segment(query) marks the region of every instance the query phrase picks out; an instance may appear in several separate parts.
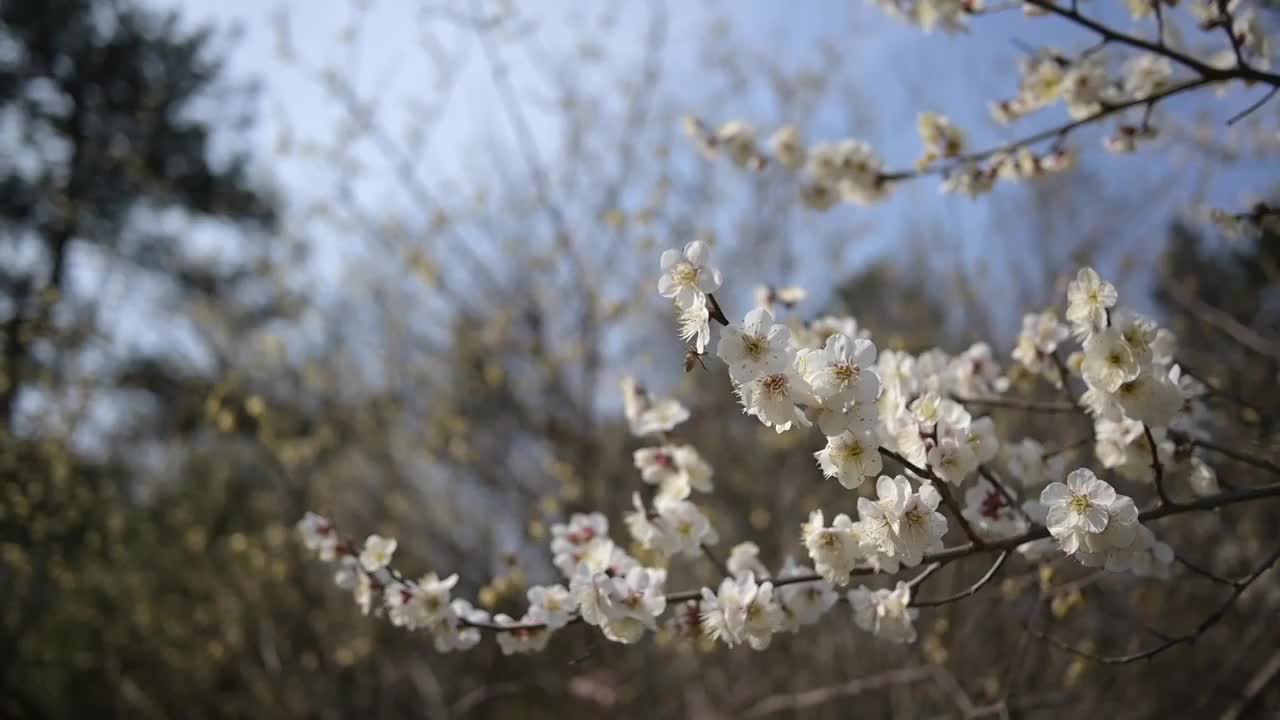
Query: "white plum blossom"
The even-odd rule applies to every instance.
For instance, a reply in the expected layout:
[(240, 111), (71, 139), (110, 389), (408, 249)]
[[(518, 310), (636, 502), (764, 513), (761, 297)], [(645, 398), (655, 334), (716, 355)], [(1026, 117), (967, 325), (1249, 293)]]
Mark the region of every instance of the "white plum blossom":
[[(1124, 94), (1131, 99), (1145, 99), (1169, 87), (1173, 72), (1172, 63), (1168, 58), (1150, 53), (1145, 53), (1131, 57), (1124, 65)], [(1151, 3), (1146, 3), (1149, 8)]]
[[(839, 601), (839, 595), (831, 584), (824, 580), (799, 583), (789, 583), (775, 587), (775, 595), (780, 597), (782, 605), (786, 612), (785, 629), (792, 632), (798, 631), (800, 627), (815, 623)], [(779, 580), (810, 575), (815, 571), (811, 568), (797, 565), (788, 557), (779, 575)]]
[(761, 376), (786, 370), (792, 362), (792, 352), (789, 346), (790, 332), (786, 325), (774, 322), (773, 314), (766, 308), (756, 308), (747, 313), (741, 328), (730, 326), (723, 329), (717, 348), (717, 354), (728, 366), (731, 379), (738, 384), (747, 383)]
[(754, 576), (749, 573), (739, 578), (725, 578), (715, 594), (708, 588), (702, 588), (702, 622), (709, 636), (723, 641), (731, 647), (744, 642), (757, 650), (764, 650), (770, 643), (772, 635), (784, 628), (785, 612), (775, 597), (774, 587), (771, 582), (757, 583)]
[(630, 376), (625, 376), (621, 382), (625, 415), (630, 429), (633, 434), (640, 437), (669, 432), (678, 425), (689, 419), (690, 414), (687, 408), (673, 398), (655, 399)]
[(1027, 524), (1019, 509), (1010, 504), (1009, 500), (993, 485), (985, 479), (968, 488), (965, 494), (963, 513), (973, 529), (984, 539), (989, 541), (1018, 535), (1026, 530)]
[(1086, 536), (1102, 534), (1106, 529), (1119, 496), (1111, 485), (1099, 479), (1088, 468), (1080, 468), (1069, 474), (1066, 483), (1055, 482), (1045, 487), (1039, 501), (1047, 507), (1046, 525), (1064, 553), (1073, 554), (1083, 547), (1088, 549)]
[(861, 530), (846, 513), (837, 515), (829, 528), (825, 524), (822, 510), (813, 510), (810, 515), (808, 521), (802, 525), (802, 539), (817, 572), (830, 583), (843, 586), (848, 583), (850, 574), (865, 555)]
[(574, 513), (567, 524), (558, 523), (551, 526), (552, 540), (550, 546), (555, 566), (566, 577), (573, 576), (587, 549), (593, 543), (601, 540), (608, 541), (608, 520), (602, 513)]
[(812, 404), (813, 398), (807, 383), (791, 369), (787, 369), (760, 376), (738, 387), (738, 392), (746, 413), (755, 416), (767, 427), (773, 427), (777, 433), (787, 432), (795, 423), (805, 427), (810, 424), (800, 405)]
[(700, 301), (705, 302), (705, 294), (715, 292), (721, 286), (722, 278), (719, 270), (709, 265), (710, 248), (704, 241), (694, 241), (687, 244), (682, 251), (668, 250), (662, 254), (660, 265), (663, 273), (658, 282), (658, 289), (661, 295), (673, 299), (678, 307), (687, 308)]
[(759, 559), (759, 546), (753, 542), (747, 541), (735, 545), (731, 550), (726, 562), (726, 566), (730, 574), (736, 578), (750, 573), (759, 578), (767, 578), (770, 574), (767, 568)]
[(514, 629), (495, 632), (495, 637), (501, 651), (504, 655), (520, 654), (531, 654), (544, 650), (551, 636), (551, 631), (527, 617), (516, 620), (505, 614), (498, 614), (493, 617), (493, 623), (498, 626)]
[(709, 521), (696, 505), (686, 500), (661, 497), (654, 500), (654, 512), (650, 513), (644, 505), (638, 492), (633, 497), (635, 510), (627, 515), (626, 522), (628, 529), (634, 538), (648, 549), (654, 550), (668, 557), (682, 553), (688, 556), (699, 555), (704, 544), (713, 545), (719, 540)]
[(826, 447), (814, 454), (825, 477), (837, 479), (846, 489), (856, 489), (869, 477), (878, 475), (882, 467), (878, 443), (873, 433), (869, 431), (847, 432), (829, 438)]
[(1107, 393), (1115, 393), (1121, 385), (1136, 378), (1141, 368), (1130, 347), (1116, 327), (1092, 333), (1084, 343), (1085, 355), (1082, 370), (1085, 378), (1091, 386)]
[(877, 482), (877, 501), (859, 497), (858, 510), (866, 537), (877, 544), (880, 551), (899, 560), (904, 566), (915, 566), (921, 562), (924, 554), (942, 549), (942, 539), (948, 528), (947, 518), (936, 510), (942, 496), (932, 484), (923, 484), (918, 492), (912, 492), (910, 481), (903, 475), (893, 477), (881, 476)]
[(533, 586), (526, 593), (529, 605), (528, 613), (530, 618), (547, 626), (548, 630), (555, 630), (565, 625), (571, 620), (576, 609), (576, 604), (568, 589), (560, 584), (549, 586)]
[(950, 484), (958, 486), (973, 472), (977, 469), (979, 463), (973, 451), (968, 444), (949, 437), (943, 437), (926, 453), (929, 467), (937, 477)]
[(325, 518), (313, 512), (307, 512), (301, 520), (297, 523), (296, 527), (303, 540), (306, 549), (317, 554), (318, 558), (325, 562), (330, 562), (337, 558), (338, 538), (331, 523)]
[(925, 112), (917, 116), (917, 130), (925, 147), (925, 154), (919, 164), (923, 168), (938, 159), (955, 157), (964, 153), (967, 145), (965, 132), (955, 126), (945, 117), (937, 113)]
[(804, 165), (806, 154), (805, 147), (798, 130), (791, 124), (778, 129), (770, 138), (768, 144), (774, 156), (785, 167), (795, 171)]
[(1022, 328), (1012, 355), (1015, 360), (1033, 372), (1044, 372), (1047, 368), (1045, 359), (1053, 354), (1061, 343), (1069, 337), (1069, 330), (1058, 319), (1057, 315), (1052, 311), (1023, 315)]
[(848, 601), (853, 610), (855, 621), (858, 626), (880, 638), (896, 643), (913, 643), (917, 636), (913, 623), (919, 611), (909, 607), (911, 591), (907, 583), (899, 581), (893, 590), (884, 589), (872, 590), (863, 585), (848, 592)]
[(678, 316), (679, 333), (681, 340), (691, 345), (697, 353), (702, 354), (710, 339), (710, 316), (705, 296), (694, 300), (690, 305), (678, 307)]
[(641, 472), (643, 482), (659, 486), (659, 496), (681, 499), (687, 498), (692, 490), (704, 493), (711, 492), (713, 470), (692, 445), (665, 445), (638, 449), (633, 456), (635, 465)]
[(799, 353), (796, 362), (815, 396), (824, 401), (841, 403), (870, 404), (876, 400), (880, 387), (879, 379), (873, 368), (876, 360), (876, 347), (869, 339), (851, 339), (840, 332), (830, 335), (821, 349), (803, 350)]
[(1087, 267), (1078, 271), (1076, 279), (1068, 284), (1068, 306), (1066, 318), (1076, 330), (1077, 337), (1085, 338), (1094, 332), (1106, 328), (1108, 310), (1116, 304), (1118, 293), (1113, 285), (1102, 280), (1098, 273), (1091, 268)]
[(368, 536), (359, 557), (360, 563), (366, 572), (373, 573), (383, 569), (389, 564), (397, 546), (397, 541), (393, 538), (385, 538), (376, 534)]
[(1176, 384), (1165, 374), (1149, 368), (1140, 373), (1133, 379), (1121, 385), (1114, 393), (1114, 397), (1123, 409), (1125, 415), (1150, 427), (1161, 428), (1168, 426), (1183, 405), (1183, 398)]

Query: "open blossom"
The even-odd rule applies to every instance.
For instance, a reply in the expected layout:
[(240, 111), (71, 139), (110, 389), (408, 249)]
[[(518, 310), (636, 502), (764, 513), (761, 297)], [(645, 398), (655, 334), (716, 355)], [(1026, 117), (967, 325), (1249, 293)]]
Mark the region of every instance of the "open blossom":
[(1125, 415), (1150, 427), (1159, 428), (1167, 427), (1183, 405), (1183, 398), (1176, 384), (1165, 374), (1153, 368), (1149, 368), (1139, 373), (1134, 379), (1121, 385), (1113, 395), (1123, 409)]
[(1024, 315), (1020, 334), (1012, 357), (1033, 372), (1041, 372), (1044, 368), (1044, 359), (1056, 351), (1058, 347), (1069, 335), (1069, 331), (1058, 319), (1056, 314), (1051, 311)]
[(527, 592), (527, 597), (529, 604), (528, 616), (536, 621), (546, 625), (548, 629), (554, 630), (564, 626), (572, 618), (576, 608), (576, 604), (568, 589), (561, 585), (531, 587)]
[(301, 520), (297, 523), (296, 527), (307, 549), (317, 554), (321, 561), (330, 562), (337, 558), (338, 537), (331, 523), (325, 518), (313, 512), (307, 512)]
[(787, 369), (760, 376), (738, 387), (738, 392), (746, 412), (759, 418), (766, 427), (773, 427), (777, 433), (787, 432), (795, 422), (805, 427), (810, 424), (799, 404), (812, 404), (812, 396), (808, 386), (800, 376), (791, 369)]
[(1027, 524), (1020, 512), (996, 487), (984, 479), (967, 489), (964, 499), (963, 514), (977, 533), (985, 540), (994, 540), (1018, 535), (1026, 530)]
[(1083, 375), (1090, 385), (1109, 393), (1114, 393), (1123, 384), (1136, 378), (1140, 370), (1140, 366), (1131, 349), (1117, 328), (1112, 327), (1092, 334), (1084, 343), (1085, 358), (1082, 367)]
[(708, 519), (693, 503), (681, 499), (659, 498), (655, 500), (652, 514), (644, 505), (638, 492), (632, 497), (635, 510), (626, 516), (626, 525), (633, 537), (645, 547), (658, 552), (668, 557), (681, 553), (691, 556), (699, 554), (703, 544), (715, 544), (718, 539)]
[(636, 467), (641, 471), (642, 478), (646, 483), (659, 486), (659, 495), (676, 499), (686, 499), (692, 490), (704, 493), (711, 492), (713, 470), (692, 445), (665, 445), (657, 447), (642, 448), (636, 451), (633, 456)]
[(829, 438), (826, 448), (814, 453), (825, 477), (836, 478), (846, 489), (857, 489), (867, 477), (877, 475), (882, 467), (878, 442), (874, 434), (869, 431), (847, 432)]
[(790, 331), (785, 325), (774, 322), (773, 314), (766, 308), (756, 308), (747, 313), (741, 328), (731, 326), (724, 329), (717, 347), (717, 354), (728, 366), (731, 379), (736, 383), (742, 384), (764, 375), (781, 371), (789, 367), (792, 357), (789, 346)]
[(925, 155), (920, 164), (925, 166), (940, 158), (949, 158), (964, 154), (966, 147), (966, 136), (963, 130), (955, 126), (945, 117), (936, 113), (926, 112), (920, 114), (917, 119), (917, 129), (925, 148)]
[(682, 251), (668, 250), (661, 255), (661, 268), (663, 273), (659, 280), (658, 288), (661, 295), (673, 299), (680, 308), (687, 308), (699, 301), (705, 301), (705, 294), (716, 291), (720, 286), (722, 279), (720, 271), (708, 264), (710, 249), (703, 241), (694, 241), (687, 244)]
[(709, 312), (705, 296), (701, 296), (686, 307), (678, 307), (678, 315), (679, 333), (681, 340), (691, 345), (696, 352), (700, 354), (704, 352), (710, 338), (710, 331)]
[(493, 624), (504, 627), (512, 627), (516, 629), (501, 631), (494, 634), (501, 651), (504, 655), (536, 653), (544, 650), (551, 636), (550, 630), (545, 627), (524, 627), (538, 624), (528, 617), (516, 620), (505, 614), (499, 614), (493, 617)]
[(928, 451), (927, 457), (929, 466), (937, 476), (945, 482), (959, 486), (978, 466), (978, 461), (972, 450), (967, 444), (949, 437), (942, 437), (935, 446)]
[(359, 557), (362, 567), (368, 572), (373, 573), (383, 569), (389, 564), (397, 546), (397, 541), (393, 538), (384, 538), (374, 533), (366, 539), (364, 547)]
[(731, 550), (726, 562), (726, 567), (734, 578), (750, 573), (759, 578), (766, 578), (770, 576), (768, 569), (759, 559), (759, 548), (756, 543), (748, 541), (735, 545)]
[(761, 165), (762, 159), (758, 151), (755, 130), (747, 124), (740, 121), (730, 121), (718, 128), (715, 135), (715, 143), (718, 148), (722, 148), (732, 161), (741, 167), (749, 169), (756, 169)]
[(570, 590), (578, 606), (581, 617), (588, 624), (600, 627), (609, 640), (627, 644), (637, 642), (646, 630), (656, 630), (656, 618), (667, 607), (663, 589), (666, 578), (666, 570), (634, 566), (620, 576), (593, 571), (584, 564), (571, 581)]
[(1107, 311), (1116, 304), (1118, 293), (1113, 285), (1102, 280), (1100, 276), (1091, 268), (1086, 267), (1078, 271), (1076, 279), (1069, 283), (1067, 291), (1068, 299), (1067, 319), (1077, 330), (1077, 336), (1084, 338), (1096, 331), (1105, 328), (1107, 324)]
[(879, 378), (873, 369), (876, 359), (876, 346), (868, 339), (851, 339), (840, 332), (831, 335), (821, 349), (805, 350), (799, 353), (797, 363), (804, 378), (809, 384), (815, 396), (825, 401), (861, 404), (872, 404), (878, 395), (880, 387)]
[(1172, 63), (1168, 58), (1150, 53), (1145, 53), (1133, 57), (1125, 63), (1123, 85), (1125, 95), (1132, 99), (1145, 99), (1168, 88), (1173, 74)]
[[(840, 597), (831, 584), (825, 581), (786, 584), (775, 588), (775, 595), (780, 597), (782, 605), (786, 612), (786, 630), (795, 632), (802, 626), (813, 624), (835, 605)], [(797, 565), (789, 556), (779, 574), (779, 579), (808, 575), (815, 571), (810, 568)]]
[(872, 633), (876, 636), (895, 643), (912, 643), (917, 636), (913, 623), (919, 611), (910, 607), (910, 587), (904, 582), (899, 581), (893, 590), (884, 589), (872, 590), (862, 585), (848, 593), (848, 601), (853, 610), (855, 621), (859, 627)]
[(552, 540), (550, 546), (555, 566), (566, 577), (572, 577), (590, 545), (598, 540), (608, 541), (608, 519), (601, 513), (573, 513), (568, 524), (558, 523), (551, 526)]
[(634, 435), (643, 436), (668, 432), (691, 417), (688, 409), (676, 400), (671, 398), (655, 399), (630, 376), (626, 376), (620, 381), (623, 397), (624, 413), (631, 431)]
[[(1088, 468), (1081, 468), (1071, 472), (1066, 483), (1054, 482), (1044, 488), (1039, 499), (1047, 508), (1046, 524), (1052, 536), (1057, 539), (1062, 550), (1068, 554), (1073, 554), (1082, 547), (1087, 547), (1086, 536), (1104, 533), (1119, 497), (1113, 487), (1099, 479)], [(1117, 506), (1115, 510), (1123, 510), (1123, 506)]]
[(768, 647), (773, 634), (783, 629), (785, 620), (785, 613), (775, 597), (775, 590), (771, 582), (757, 583), (754, 576), (749, 573), (739, 578), (725, 578), (715, 594), (708, 588), (703, 588), (702, 593), (703, 616), (702, 623), (711, 637), (722, 640), (731, 647), (745, 642), (758, 651)]
[(768, 142), (774, 156), (785, 167), (792, 170), (799, 169), (805, 163), (805, 147), (798, 131), (793, 125), (787, 125), (777, 130), (770, 138)]
[(842, 586), (847, 584), (850, 574), (864, 555), (862, 532), (847, 514), (836, 515), (831, 526), (826, 527), (822, 510), (814, 510), (810, 515), (808, 521), (802, 525), (802, 539), (818, 573), (831, 583)]
[(859, 515), (869, 539), (874, 539), (882, 552), (898, 559), (905, 566), (915, 566), (921, 562), (925, 553), (942, 550), (942, 538), (946, 533), (948, 525), (946, 518), (936, 510), (942, 498), (932, 484), (923, 484), (918, 492), (912, 492), (910, 481), (903, 475), (893, 477), (881, 476), (877, 482), (877, 501), (859, 497), (858, 507)]

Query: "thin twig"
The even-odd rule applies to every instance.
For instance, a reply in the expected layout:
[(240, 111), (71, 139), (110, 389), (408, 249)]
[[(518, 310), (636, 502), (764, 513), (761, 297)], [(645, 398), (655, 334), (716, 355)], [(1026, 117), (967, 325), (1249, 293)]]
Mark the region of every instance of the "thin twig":
[(1184, 434), (1171, 431), (1169, 436), (1177, 442), (1181, 442), (1196, 448), (1200, 448), (1221, 454), (1232, 459), (1275, 474), (1280, 474), (1280, 465), (1266, 459), (1257, 457), (1232, 448), (1209, 441), (1190, 437)]
[(1209, 630), (1222, 621), (1228, 611), (1248, 587), (1270, 569), (1280, 557), (1280, 549), (1277, 549), (1255, 570), (1235, 586), (1230, 596), (1212, 613), (1199, 623), (1195, 629), (1183, 635), (1172, 637), (1161, 643), (1146, 650), (1126, 655), (1116, 656), (1102, 656), (1075, 647), (1034, 629), (1028, 628), (1029, 632), (1057, 648), (1081, 657), (1104, 664), (1114, 665), (1127, 664), (1152, 658), (1176, 646), (1194, 642)]
[(1226, 122), (1227, 126), (1231, 126), (1238, 122), (1259, 109), (1268, 102), (1280, 92), (1280, 86), (1275, 86), (1263, 96), (1259, 99), (1231, 117)]
[(967, 589), (946, 597), (933, 600), (923, 600), (913, 599), (909, 604), (914, 607), (935, 607), (955, 602), (975, 594), (993, 579), (1005, 562), (1010, 554), (1010, 550), (1003, 550), (987, 572), (976, 582)]
[(1150, 449), (1151, 459), (1151, 467), (1154, 473), (1154, 481), (1158, 497), (1162, 505), (1175, 505), (1174, 501), (1168, 494), (1164, 485), (1164, 476), (1163, 465), (1160, 460), (1158, 446), (1151, 429), (1144, 422), (1143, 430)]

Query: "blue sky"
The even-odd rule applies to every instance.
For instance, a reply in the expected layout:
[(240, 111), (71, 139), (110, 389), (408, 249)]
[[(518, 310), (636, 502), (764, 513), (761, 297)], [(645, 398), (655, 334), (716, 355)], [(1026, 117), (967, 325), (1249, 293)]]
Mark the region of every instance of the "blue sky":
[[(920, 152), (913, 121), (920, 110), (940, 111), (968, 130), (974, 147), (998, 144), (1066, 119), (1059, 107), (1012, 127), (1000, 127), (988, 118), (987, 100), (1012, 95), (1016, 85), (1016, 60), (1028, 44), (1080, 50), (1094, 39), (1053, 18), (1028, 20), (1016, 11), (973, 20), (971, 34), (927, 35), (882, 13), (869, 2), (814, 0), (802, 2), (665, 3), (670, 16), (669, 67), (676, 68), (677, 93), (690, 97), (690, 110), (716, 121), (761, 114), (751, 94), (717, 107), (698, 107), (703, 92), (695, 54), (712, 13), (731, 16), (743, 49), (789, 62), (815, 61), (820, 43), (833, 43), (850, 57), (843, 81), (856, 85), (867, 106), (866, 121), (851, 128), (849, 118), (865, 108), (826, 107), (807, 131), (814, 140), (854, 136), (870, 140), (892, 168), (908, 168)], [(270, 160), (287, 135), (291, 148), (334, 138), (346, 118), (317, 79), (279, 60), (275, 17), (287, 13), (292, 47), (311, 66), (335, 65), (358, 80), (362, 92), (378, 97), (378, 116), (399, 136), (431, 106), (431, 99), (444, 91), (419, 49), (420, 7), (460, 5), (409, 0), (280, 0), (146, 0), (155, 6), (179, 9), (187, 19), (240, 27), (244, 34), (231, 56), (232, 71), (262, 83), (260, 115), (252, 140), (266, 171), (281, 185), (293, 209), (330, 197), (349, 172), (324, 164)], [(842, 259), (845, 272), (870, 258), (891, 252), (904, 231), (935, 233), (970, 270), (989, 263), (993, 253), (1038, 254), (1036, 231), (1012, 221), (1029, 200), (1024, 188), (1001, 188), (993, 198), (976, 201), (940, 194), (933, 180), (911, 183), (881, 207), (837, 209), (841, 221), (867, 221), (875, 226), (875, 242)], [(1099, 175), (1098, 191), (1124, 193), (1143, 187), (1178, 187), (1166, 212), (1149, 213), (1115, 232), (1114, 247), (1149, 246), (1165, 221), (1196, 189), (1212, 204), (1235, 207), (1267, 176), (1265, 164), (1221, 174), (1154, 155), (1120, 158), (1103, 154), (1097, 130), (1072, 139)], [(476, 173), (475, 155), (488, 138), (509, 134), (479, 54), (462, 31), (436, 23), (435, 40), (462, 59), (451, 102), (421, 153), (430, 159), (426, 182), (437, 188), (465, 187)], [(538, 15), (548, 29), (542, 38), (551, 54), (569, 53), (592, 34), (581, 15), (593, 3), (541, 0), (516, 4)], [(371, 204), (411, 203), (393, 173), (382, 171), (354, 184), (352, 190)], [(1228, 101), (1201, 96), (1167, 106), (1185, 118), (1200, 112), (1221, 120), (1252, 98), (1237, 92)], [(624, 23), (609, 39), (614, 54), (639, 53), (643, 23)], [(1089, 3), (1089, 11), (1119, 27), (1141, 33), (1119, 3)], [(554, 124), (533, 119), (541, 142), (554, 149)], [(797, 278), (821, 291), (834, 274), (824, 263), (820, 275)], [(322, 261), (317, 273), (339, 272), (343, 262)], [(354, 16), (364, 18), (347, 42), (340, 41)], [(513, 74), (524, 91), (518, 56), (513, 56)], [(1137, 197), (1148, 210), (1161, 202)]]

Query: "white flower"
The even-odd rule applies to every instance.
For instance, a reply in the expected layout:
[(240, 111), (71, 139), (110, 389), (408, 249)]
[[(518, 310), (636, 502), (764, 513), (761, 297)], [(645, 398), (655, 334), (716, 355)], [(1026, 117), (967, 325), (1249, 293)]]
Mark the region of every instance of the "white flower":
[(965, 495), (965, 505), (962, 512), (971, 525), (980, 536), (987, 540), (994, 540), (1018, 535), (1026, 530), (1025, 520), (998, 489), (984, 479), (968, 489)]
[(1085, 118), (1102, 110), (1103, 93), (1107, 86), (1108, 81), (1106, 64), (1096, 53), (1072, 65), (1067, 71), (1062, 81), (1063, 99), (1072, 118), (1077, 120)]
[(789, 368), (782, 371), (766, 374), (740, 386), (738, 392), (747, 414), (757, 416), (766, 427), (773, 427), (777, 433), (787, 432), (795, 422), (807, 427), (809, 422), (798, 404), (812, 404), (812, 396), (807, 385), (800, 376)]
[(925, 146), (926, 154), (923, 163), (927, 164), (938, 158), (949, 158), (964, 154), (966, 147), (966, 136), (964, 131), (956, 127), (945, 117), (937, 113), (925, 112), (917, 116), (917, 130)]
[[(1150, 53), (1144, 53), (1130, 58), (1124, 65), (1124, 92), (1130, 99), (1144, 99), (1160, 92), (1169, 86), (1172, 75), (1172, 64), (1168, 58)], [(1145, 3), (1149, 8), (1152, 3)]]
[(1057, 539), (1064, 553), (1073, 554), (1081, 547), (1086, 535), (1103, 533), (1107, 526), (1112, 505), (1117, 501), (1118, 495), (1110, 485), (1099, 479), (1088, 468), (1081, 468), (1074, 471), (1068, 476), (1066, 484), (1055, 482), (1045, 487), (1039, 500), (1047, 507), (1046, 524), (1052, 536)]
[(757, 150), (755, 132), (753, 128), (739, 121), (731, 121), (721, 126), (716, 132), (715, 141), (718, 146), (726, 149), (728, 155), (733, 162), (741, 167), (749, 169), (757, 169), (761, 163), (761, 159)]
[(705, 295), (699, 297), (687, 307), (678, 307), (678, 316), (679, 332), (681, 340), (692, 345), (695, 351), (700, 354), (704, 352), (710, 338), (709, 312)]
[(1125, 308), (1121, 308), (1112, 313), (1111, 325), (1118, 330), (1133, 354), (1135, 360), (1142, 366), (1153, 362), (1153, 347), (1157, 341), (1159, 329), (1153, 320)]
[(921, 562), (924, 554), (942, 549), (942, 538), (946, 533), (948, 525), (946, 518), (935, 510), (942, 498), (932, 484), (923, 484), (918, 492), (912, 492), (910, 481), (902, 475), (893, 477), (881, 476), (877, 482), (877, 501), (859, 497), (858, 508), (860, 517), (869, 538), (874, 538), (882, 552), (899, 560), (905, 566), (915, 566)]
[(910, 597), (910, 587), (904, 582), (899, 581), (892, 591), (886, 589), (872, 590), (864, 586), (854, 589), (848, 593), (848, 601), (853, 609), (855, 621), (858, 626), (886, 640), (897, 643), (913, 643), (917, 635), (913, 623), (919, 611), (909, 607)]
[(668, 398), (656, 400), (630, 376), (625, 376), (621, 382), (625, 414), (631, 431), (634, 435), (643, 436), (668, 432), (691, 417), (688, 409), (676, 400)]
[(1043, 368), (1043, 358), (1055, 352), (1060, 343), (1069, 336), (1069, 331), (1058, 319), (1055, 313), (1050, 310), (1041, 313), (1024, 315), (1020, 334), (1013, 355), (1014, 359), (1034, 372), (1040, 372)]
[(686, 499), (692, 489), (705, 493), (712, 491), (713, 469), (700, 455), (694, 447), (689, 445), (666, 445), (639, 449), (633, 454), (635, 465), (641, 471), (643, 482), (659, 486), (658, 496), (676, 499)]
[(608, 520), (602, 513), (581, 514), (576, 513), (571, 516), (568, 524), (554, 523), (551, 528), (552, 538), (550, 547), (555, 565), (565, 577), (573, 577), (587, 547), (597, 540), (608, 541)]
[(814, 510), (810, 515), (808, 521), (802, 525), (802, 539), (817, 571), (829, 582), (842, 586), (847, 584), (850, 574), (864, 555), (861, 532), (847, 514), (836, 515), (831, 527), (825, 527), (822, 510)]
[(726, 565), (731, 575), (736, 578), (749, 573), (761, 578), (767, 578), (770, 574), (768, 570), (759, 559), (759, 548), (756, 543), (748, 541), (735, 545), (731, 550)]
[[(812, 581), (775, 586), (775, 595), (780, 596), (782, 605), (786, 611), (786, 629), (795, 633), (801, 626), (814, 624), (838, 601), (839, 596), (831, 584), (825, 581)], [(779, 575), (779, 579), (808, 575), (814, 572), (811, 568), (797, 565), (788, 557)]]
[(687, 244), (682, 252), (674, 250), (665, 250), (661, 257), (661, 268), (663, 273), (658, 282), (659, 292), (665, 297), (672, 298), (679, 307), (688, 308), (700, 300), (705, 301), (705, 294), (713, 292), (719, 288), (722, 280), (720, 271), (708, 264), (710, 249), (703, 241), (694, 241)]
[(999, 450), (1000, 445), (996, 433), (993, 420), (989, 417), (983, 417), (972, 421), (960, 439), (965, 446), (972, 452), (978, 463), (987, 463), (995, 458)]
[(1220, 491), (1218, 480), (1215, 471), (1198, 457), (1192, 456), (1189, 460), (1190, 468), (1188, 474), (1188, 482), (1192, 491), (1198, 496), (1205, 496), (1215, 494)]
[(1183, 405), (1183, 398), (1177, 386), (1166, 374), (1158, 372), (1153, 368), (1147, 368), (1136, 377), (1120, 386), (1113, 395), (1123, 408), (1125, 415), (1150, 427), (1157, 428), (1167, 427)]
[(947, 483), (958, 486), (978, 467), (978, 461), (970, 447), (950, 437), (942, 437), (935, 446), (928, 451), (927, 457), (929, 466), (938, 477)]
[(468, 601), (459, 598), (452, 601), (450, 611), (430, 626), (436, 650), (441, 653), (471, 649), (481, 641), (481, 634), (478, 628), (468, 626), (467, 623), (490, 623), (490, 616), (488, 612), (472, 607)]
[(717, 354), (728, 366), (731, 379), (738, 384), (746, 383), (761, 376), (782, 371), (790, 365), (792, 358), (789, 347), (790, 331), (785, 325), (775, 323), (771, 312), (764, 308), (756, 308), (747, 313), (742, 328), (731, 326), (724, 329), (717, 346)]
[(522, 654), (529, 654), (544, 650), (549, 640), (551, 633), (546, 627), (531, 627), (538, 622), (527, 616), (518, 621), (505, 614), (499, 614), (493, 617), (493, 624), (505, 627), (515, 627), (516, 629), (496, 632), (495, 637), (503, 655)]
[(604, 595), (602, 631), (607, 638), (613, 641), (627, 644), (637, 642), (646, 630), (656, 630), (656, 617), (662, 613), (666, 606), (666, 600), (662, 590), (666, 579), (666, 570), (642, 567), (634, 567), (621, 578), (605, 578), (602, 582), (608, 588)]
[(539, 586), (531, 587), (527, 592), (529, 607), (528, 615), (536, 621), (545, 624), (549, 630), (555, 630), (567, 624), (576, 610), (576, 604), (568, 589), (560, 584), (549, 586)]
[(338, 537), (331, 523), (325, 518), (313, 512), (307, 512), (301, 520), (297, 523), (296, 527), (307, 549), (317, 554), (320, 560), (327, 562), (334, 560), (337, 556)]
[(393, 538), (384, 538), (374, 533), (366, 539), (363, 549), (359, 557), (362, 567), (368, 572), (373, 573), (383, 569), (389, 564), (397, 546), (397, 541)]
[(882, 467), (877, 438), (870, 432), (865, 431), (856, 433), (846, 432), (829, 438), (826, 448), (815, 453), (816, 457), (825, 477), (836, 478), (846, 489), (856, 489), (863, 483), (866, 477), (878, 475)]
[(356, 578), (356, 582), (353, 591), (353, 597), (357, 605), (360, 609), (363, 615), (368, 615), (372, 608), (373, 596), (381, 588), (376, 588), (372, 579), (365, 573), (360, 573)]
[(805, 162), (805, 148), (798, 131), (793, 125), (787, 125), (776, 131), (769, 140), (769, 145), (774, 155), (783, 166), (792, 170), (799, 169)]
[(1138, 376), (1140, 367), (1132, 351), (1117, 328), (1108, 328), (1092, 334), (1084, 343), (1085, 354), (1082, 369), (1085, 379), (1094, 387), (1112, 394), (1124, 383), (1132, 380)]
[(418, 614), (418, 625), (425, 625), (431, 623), (450, 611), (451, 592), (459, 580), (457, 573), (442, 579), (434, 572), (426, 575), (418, 580), (413, 602), (414, 609)]
[(1105, 328), (1107, 321), (1107, 310), (1115, 305), (1118, 298), (1118, 293), (1113, 285), (1102, 280), (1100, 276), (1091, 268), (1086, 267), (1078, 271), (1076, 279), (1068, 284), (1068, 307), (1065, 318), (1076, 327), (1078, 337), (1086, 337), (1095, 331)]
[(822, 349), (804, 350), (798, 354), (797, 364), (801, 369), (801, 373), (819, 399), (841, 403), (868, 404), (875, 402), (881, 384), (873, 368), (876, 360), (876, 348), (869, 339), (851, 339), (843, 334), (837, 332), (828, 338)]
[(703, 588), (703, 613), (702, 620), (708, 634), (713, 638), (723, 640), (729, 647), (745, 642), (758, 651), (764, 649), (770, 644), (771, 636), (783, 628), (785, 617), (784, 611), (774, 597), (774, 588), (771, 582), (757, 583), (753, 575), (749, 574), (736, 579), (727, 578), (722, 581), (718, 593), (714, 594), (707, 588)]
[(658, 497), (654, 503), (654, 514), (648, 513), (641, 500), (638, 492), (632, 496), (636, 511), (627, 515), (626, 522), (632, 535), (647, 548), (659, 552), (668, 557), (680, 553), (692, 556), (700, 555), (702, 544), (714, 544), (719, 540), (709, 521), (696, 505), (686, 500)]

